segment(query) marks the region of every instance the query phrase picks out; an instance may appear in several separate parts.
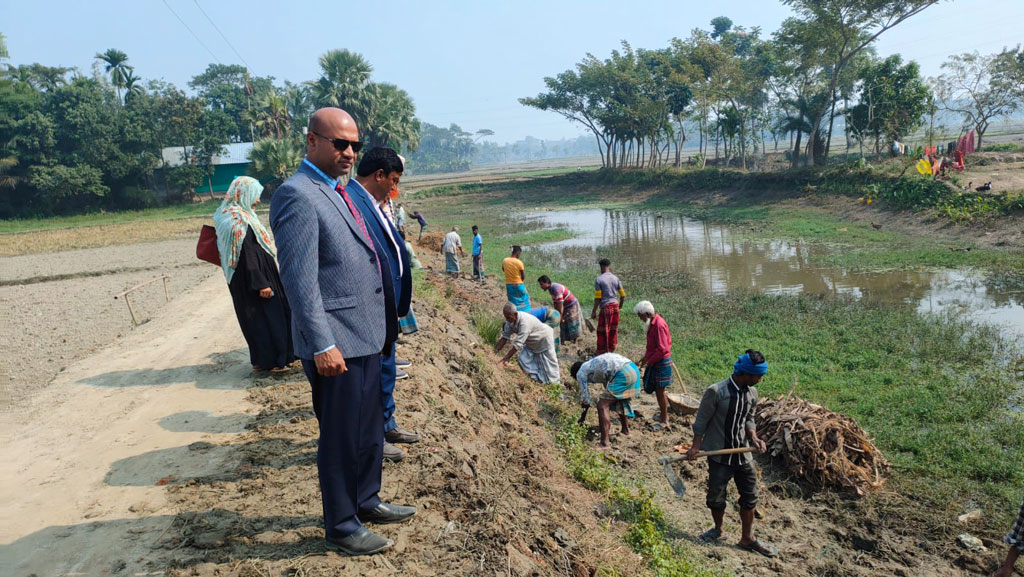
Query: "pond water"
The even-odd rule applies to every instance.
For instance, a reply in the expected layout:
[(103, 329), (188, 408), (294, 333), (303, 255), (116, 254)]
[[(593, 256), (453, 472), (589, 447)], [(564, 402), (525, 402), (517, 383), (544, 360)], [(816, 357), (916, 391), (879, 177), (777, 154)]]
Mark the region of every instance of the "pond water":
[(708, 223), (676, 214), (595, 209), (531, 212), (529, 218), (546, 226), (568, 228), (576, 235), (572, 239), (543, 245), (539, 250), (560, 252), (566, 267), (595, 266), (598, 250), (613, 261), (613, 269), (638, 271), (642, 269), (664, 272), (684, 271), (702, 280), (707, 289), (716, 294), (740, 287), (771, 293), (798, 293), (843, 295), (892, 303), (900, 302), (915, 305), (920, 313), (938, 313), (957, 309), (975, 320), (995, 324), (1004, 328), (1010, 336), (1024, 336), (1024, 287), (1014, 282), (1001, 282), (974, 270), (921, 271), (917, 270), (861, 271), (821, 264), (822, 257), (843, 249), (788, 240), (754, 241), (743, 237), (738, 229)]

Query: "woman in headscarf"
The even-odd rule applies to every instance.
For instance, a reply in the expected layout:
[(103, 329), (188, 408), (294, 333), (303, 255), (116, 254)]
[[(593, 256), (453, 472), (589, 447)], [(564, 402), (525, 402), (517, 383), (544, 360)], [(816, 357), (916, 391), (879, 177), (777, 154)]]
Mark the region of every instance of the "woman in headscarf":
[(250, 350), (250, 359), (254, 370), (268, 370), (281, 371), (294, 360), (290, 326), (290, 309), (284, 293), (275, 259), (275, 251), (267, 231), (260, 222), (253, 208), (259, 202), (263, 187), (255, 178), (242, 176), (233, 181), (214, 217), (222, 268), (227, 281), (240, 327)]

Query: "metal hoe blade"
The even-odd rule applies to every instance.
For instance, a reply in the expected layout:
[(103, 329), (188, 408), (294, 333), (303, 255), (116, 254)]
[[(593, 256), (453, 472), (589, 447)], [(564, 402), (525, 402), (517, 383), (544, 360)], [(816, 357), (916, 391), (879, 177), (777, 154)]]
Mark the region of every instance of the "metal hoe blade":
[(662, 463), (665, 476), (678, 498), (684, 497), (686, 491), (686, 487), (684, 482), (675, 470), (673, 466), (674, 460), (673, 460), (663, 458), (658, 460)]

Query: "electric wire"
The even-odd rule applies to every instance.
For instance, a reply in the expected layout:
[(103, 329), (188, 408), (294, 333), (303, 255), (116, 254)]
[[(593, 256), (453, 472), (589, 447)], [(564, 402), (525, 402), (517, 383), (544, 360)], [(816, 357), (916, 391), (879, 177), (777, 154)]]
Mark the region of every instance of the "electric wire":
[(224, 64), (216, 55), (200, 38), (184, 21), (173, 9), (168, 3), (167, 0), (162, 0), (163, 3), (168, 9), (189, 32), (195, 39), (219, 64)]

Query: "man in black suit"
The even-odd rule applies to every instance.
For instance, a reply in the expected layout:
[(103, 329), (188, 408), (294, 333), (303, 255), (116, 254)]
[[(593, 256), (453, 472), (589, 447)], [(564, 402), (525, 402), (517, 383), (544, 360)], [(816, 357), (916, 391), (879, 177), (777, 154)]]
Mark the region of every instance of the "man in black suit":
[[(394, 308), (387, 311), (387, 333), (384, 353), (381, 359), (381, 385), (384, 416), (384, 459), (398, 461), (404, 458), (404, 452), (392, 443), (414, 443), (420, 441), (420, 435), (399, 428), (394, 417), (395, 409), (394, 392), (397, 370), (394, 343), (398, 335), (398, 318), (408, 314), (412, 294), (411, 261), (399, 232), (381, 210), (381, 204), (387, 200), (392, 190), (397, 188), (404, 169), (404, 164), (397, 152), (390, 148), (376, 147), (365, 153), (357, 168), (357, 175), (346, 187), (351, 190), (354, 203), (361, 213), (379, 254), (391, 279)], [(385, 287), (386, 301), (389, 290)]]

